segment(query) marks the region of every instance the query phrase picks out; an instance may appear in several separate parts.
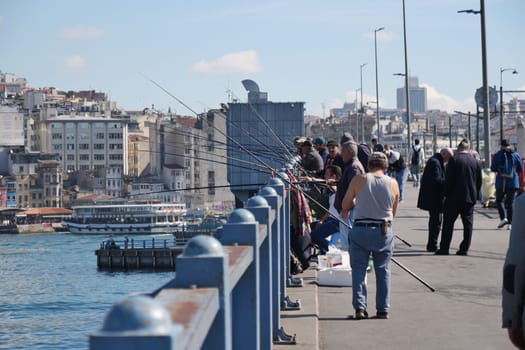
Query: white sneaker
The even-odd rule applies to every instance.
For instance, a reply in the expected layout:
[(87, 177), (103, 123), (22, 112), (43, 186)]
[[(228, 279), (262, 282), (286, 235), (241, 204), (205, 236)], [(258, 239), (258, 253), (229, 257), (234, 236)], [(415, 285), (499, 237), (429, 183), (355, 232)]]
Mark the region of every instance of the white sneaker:
[(511, 224), (508, 224), (507, 227), (508, 230), (511, 230), (512, 226), (511, 228)]
[(498, 229), (501, 228), (506, 225), (510, 223), (508, 221), (505, 217), (503, 220), (501, 220), (497, 227)]

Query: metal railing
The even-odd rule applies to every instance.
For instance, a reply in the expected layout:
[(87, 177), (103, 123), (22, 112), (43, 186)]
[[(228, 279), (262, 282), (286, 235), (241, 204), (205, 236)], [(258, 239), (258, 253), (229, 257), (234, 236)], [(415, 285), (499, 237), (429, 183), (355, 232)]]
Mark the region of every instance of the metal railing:
[(115, 349), (271, 349), (273, 344), (295, 344), (295, 336), (288, 335), (280, 324), (280, 310), (300, 310), (300, 301), (291, 302), (286, 294), (286, 287), (302, 287), (302, 280), (294, 279), (290, 274), (290, 234), (290, 202), (286, 186), (280, 179), (272, 179), (257, 195), (249, 199), (245, 209), (237, 209), (231, 214), (218, 239), (204, 235), (193, 237), (186, 245), (182, 254), (177, 257), (175, 278), (151, 294), (129, 297), (113, 306), (106, 316), (101, 330), (90, 335), (90, 350)]

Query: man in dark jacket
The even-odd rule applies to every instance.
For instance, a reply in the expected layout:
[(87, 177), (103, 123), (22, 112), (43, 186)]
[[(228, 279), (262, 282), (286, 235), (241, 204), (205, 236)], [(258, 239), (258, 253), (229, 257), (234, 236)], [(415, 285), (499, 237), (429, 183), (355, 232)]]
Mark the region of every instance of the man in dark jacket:
[(429, 211), (428, 232), (428, 239), (426, 249), (429, 252), (434, 252), (437, 250), (438, 238), (441, 228), (442, 220), (444, 193), (445, 175), (445, 165), (453, 155), (452, 149), (448, 148), (443, 148), (440, 152), (433, 155), (427, 162), (421, 179), (420, 188), (417, 205), (418, 209)]
[(448, 255), (453, 233), (454, 224), (459, 214), (463, 224), (463, 240), (456, 255), (466, 255), (471, 243), (473, 223), (473, 208), (478, 199), (478, 194), (481, 188), (482, 180), (482, 173), (481, 162), (472, 156), (469, 152), (470, 149), (468, 141), (465, 140), (459, 143), (456, 154), (449, 161), (446, 168), (445, 177), (445, 198), (443, 214), (443, 227), (439, 250), (436, 251), (436, 255)]
[(308, 172), (310, 176), (311, 175), (317, 176), (322, 172), (324, 164), (322, 159), (318, 152), (314, 149), (311, 141), (307, 140), (302, 143), (302, 157), (301, 164), (304, 170)]

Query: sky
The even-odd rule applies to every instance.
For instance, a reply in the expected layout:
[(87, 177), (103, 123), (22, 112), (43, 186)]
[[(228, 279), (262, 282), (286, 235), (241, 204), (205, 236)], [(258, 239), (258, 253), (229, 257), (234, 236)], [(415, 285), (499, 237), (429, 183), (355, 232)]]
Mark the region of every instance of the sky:
[[(330, 108), (339, 108), (346, 102), (361, 101), (361, 71), (363, 103), (376, 101), (374, 30), (384, 27), (377, 35), (378, 94), (381, 108), (396, 108), (396, 88), (404, 87), (404, 77), (392, 75), (404, 71), (403, 18), (402, 0), (284, 0), (256, 1), (104, 0), (79, 1), (61, 0), (0, 0), (0, 71), (25, 77), (32, 88), (55, 87), (60, 90), (94, 90), (107, 93), (124, 110), (139, 110), (149, 107), (191, 116), (191, 111), (178, 102), (170, 94), (199, 113), (235, 98), (241, 102), (248, 100), (241, 80), (253, 79), (272, 102), (305, 102), (306, 114), (328, 117)], [(479, 0), (405, 0), (407, 55), (409, 76), (418, 76), (420, 85), (427, 87), (428, 109), (475, 111), (474, 93), (482, 84), (481, 16), (456, 11), (481, 8)], [(504, 90), (525, 90), (524, 0), (485, 0), (488, 84), (499, 88), (502, 76)], [(524, 93), (504, 93), (504, 101), (514, 97), (525, 98)], [(513, 68), (519, 72), (515, 76), (510, 69), (501, 73), (501, 68)], [(162, 91), (152, 80), (169, 92)]]

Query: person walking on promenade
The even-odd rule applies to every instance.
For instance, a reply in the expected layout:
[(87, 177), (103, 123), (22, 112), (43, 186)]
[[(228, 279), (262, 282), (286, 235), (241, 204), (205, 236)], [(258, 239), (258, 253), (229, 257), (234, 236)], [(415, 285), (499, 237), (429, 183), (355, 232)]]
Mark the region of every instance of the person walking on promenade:
[(494, 156), (490, 171), (496, 172), (496, 181), (495, 185), (496, 191), (496, 203), (500, 220), (498, 227), (499, 229), (509, 224), (509, 230), (513, 217), (513, 205), (516, 191), (519, 189), (519, 175), (523, 170), (521, 156), (511, 148), (509, 141), (506, 139), (501, 140), (501, 148)]
[[(514, 345), (520, 349), (525, 349), (525, 324), (523, 321), (525, 317), (525, 253), (525, 216), (518, 215), (513, 217), (508, 248), (503, 269), (502, 306), (503, 311), (502, 316), (502, 327), (507, 329), (509, 338)], [(521, 213), (525, 212), (525, 195), (522, 194), (517, 197), (515, 203), (515, 211)]]
[(394, 247), (392, 225), (393, 218), (396, 214), (400, 194), (397, 181), (385, 174), (388, 167), (388, 161), (385, 154), (380, 152), (373, 152), (368, 163), (369, 170), (367, 174), (355, 175), (342, 202), (343, 209), (341, 213), (341, 218), (348, 218), (350, 209), (353, 213), (354, 225), (349, 234), (350, 254), (350, 262), (352, 270), (352, 303), (355, 310), (355, 319), (368, 318), (367, 307), (367, 287), (365, 281), (370, 254), (373, 259), (376, 278), (376, 318), (387, 319), (390, 306), (390, 265)]
[(445, 176), (445, 165), (453, 155), (452, 149), (448, 148), (443, 148), (440, 152), (433, 155), (427, 162), (421, 180), (421, 184), (417, 204), (418, 208), (429, 212), (428, 231), (428, 238), (426, 248), (427, 252), (433, 252), (437, 251), (438, 237), (441, 229), (443, 208)]
[(383, 152), (384, 150), (384, 148), (382, 144), (378, 143), (378, 142), (377, 138), (372, 138), (371, 142), (372, 146), (372, 151), (375, 152)]
[(454, 224), (459, 214), (463, 225), (463, 240), (456, 255), (467, 255), (471, 243), (473, 223), (473, 208), (478, 199), (478, 195), (481, 188), (482, 180), (482, 171), (480, 162), (469, 154), (469, 144), (466, 140), (459, 143), (456, 154), (450, 159), (446, 167), (445, 178), (445, 198), (443, 214), (443, 227), (439, 250), (436, 251), (436, 255), (448, 255), (453, 233)]
[(413, 187), (419, 187), (420, 183), (420, 179), (421, 169), (424, 162), (425, 157), (424, 150), (420, 145), (420, 139), (415, 139), (410, 151), (409, 157), (410, 161), (410, 169), (412, 177), (413, 183)]
[(402, 202), (404, 198), (404, 187), (406, 182), (407, 176), (407, 170), (406, 163), (402, 155), (398, 152), (393, 150), (390, 145), (384, 145), (384, 153), (386, 154), (389, 163), (388, 172), (389, 175), (395, 178), (398, 184), (400, 192), (400, 202)]

